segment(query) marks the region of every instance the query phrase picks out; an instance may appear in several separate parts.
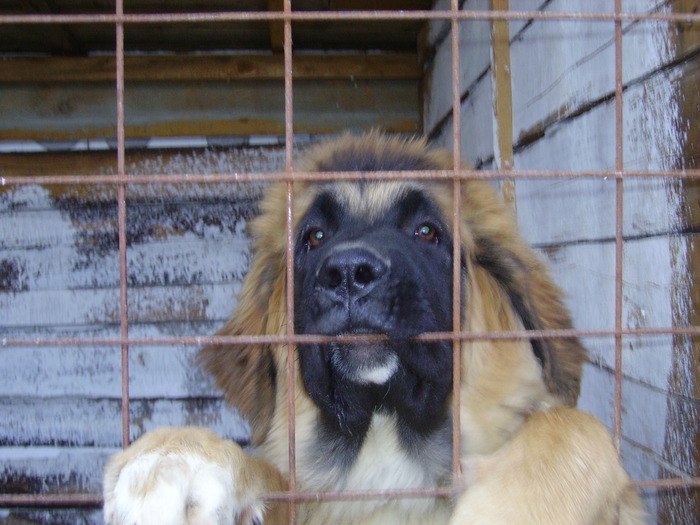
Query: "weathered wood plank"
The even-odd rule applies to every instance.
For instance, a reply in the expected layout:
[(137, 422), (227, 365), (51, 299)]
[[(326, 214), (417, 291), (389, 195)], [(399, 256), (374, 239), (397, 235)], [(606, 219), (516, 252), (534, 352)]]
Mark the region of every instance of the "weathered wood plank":
[[(517, 197), (520, 223), (530, 242), (548, 244), (578, 240), (614, 238), (614, 184), (610, 181), (581, 179), (572, 181), (560, 180), (518, 181)], [(624, 165), (626, 169), (674, 170), (676, 160), (682, 157), (686, 125), (679, 117), (674, 95), (682, 72), (681, 68), (653, 77), (641, 84), (627, 90), (624, 96), (625, 106), (623, 126), (624, 138)], [(521, 169), (574, 170), (609, 170), (615, 164), (615, 123), (614, 104), (609, 102), (593, 108), (575, 119), (562, 123), (535, 143), (516, 152), (516, 168)], [(624, 234), (631, 237), (683, 231), (685, 227), (679, 216), (683, 190), (676, 179), (627, 179), (624, 184)], [(575, 220), (563, 221), (559, 219), (562, 209)]]
[[(106, 447), (117, 448), (121, 446), (121, 401), (116, 399), (52, 398), (10, 398), (0, 399), (0, 408), (3, 414), (3, 425), (0, 429), (0, 446), (11, 447), (38, 447), (49, 446), (72, 447)], [(228, 407), (222, 399), (208, 398), (191, 398), (179, 400), (143, 400), (133, 396), (130, 400), (130, 440), (134, 440), (146, 432), (162, 426), (203, 426), (211, 429), (221, 436), (245, 444), (250, 440), (250, 429), (233, 408)]]
[[(32, 291), (0, 295), (0, 326), (35, 327), (47, 326), (96, 325), (118, 323), (120, 318), (119, 288), (95, 289), (65, 290), (61, 289)], [(130, 287), (128, 296), (129, 320), (135, 323), (148, 323), (164, 321), (193, 321), (215, 319), (230, 311), (231, 300), (240, 289), (240, 282), (220, 284), (172, 286)], [(71, 308), (57, 308), (56, 305), (71, 305)]]
[[(245, 232), (245, 221), (257, 213), (257, 203), (250, 195), (257, 195), (259, 188), (238, 191), (218, 185), (207, 188), (189, 188), (183, 191), (173, 187), (155, 187), (141, 188), (145, 194), (152, 193), (152, 199), (129, 200), (127, 205), (128, 273), (130, 285), (140, 285), (175, 283), (209, 283), (241, 277), (247, 262), (247, 236)], [(0, 257), (0, 288), (9, 291), (22, 291), (62, 287), (69, 289), (88, 287), (97, 288), (116, 286), (118, 282), (116, 204), (94, 194), (89, 202), (65, 196), (69, 190), (52, 199), (49, 192), (35, 187), (24, 187), (19, 191), (4, 195), (0, 213), (0, 248), (4, 249)], [(219, 190), (219, 196), (209, 197)], [(166, 197), (173, 194), (173, 201)]]
[[(265, 173), (280, 170), (284, 165), (284, 147), (276, 145), (270, 146), (247, 146), (247, 137), (241, 137), (241, 146), (216, 147), (217, 137), (211, 137), (212, 147), (206, 148), (140, 149), (147, 147), (150, 141), (144, 140), (134, 149), (127, 147), (125, 162), (125, 173), (130, 175), (141, 174), (158, 174)], [(83, 175), (113, 174), (117, 172), (115, 149), (99, 151), (70, 151), (73, 142), (59, 144), (43, 143), (48, 151), (29, 154), (25, 153), (6, 153), (1, 156), (0, 175), (29, 175), (34, 176), (64, 174)], [(212, 195), (230, 195), (253, 184), (175, 184), (160, 185), (166, 188), (173, 188), (173, 195), (190, 193), (187, 188), (210, 189)], [(60, 186), (67, 195), (88, 199), (93, 196), (88, 192), (69, 191), (82, 186), (78, 184), (69, 186)], [(50, 187), (52, 197), (60, 196), (59, 187)], [(140, 185), (138, 195), (145, 197), (143, 190), (149, 185)], [(11, 186), (2, 186), (0, 196), (8, 192)], [(0, 210), (5, 203), (6, 199), (0, 199)], [(65, 151), (52, 151), (55, 145)], [(110, 194), (108, 198), (113, 200), (114, 196)]]
[[(423, 83), (423, 99), (424, 129), (426, 133), (432, 134), (440, 123), (451, 110), (452, 106), (452, 49), (451, 38), (448, 30), (447, 37), (439, 44)], [(462, 94), (467, 93), (474, 88), (474, 83), (487, 72), (490, 65), (491, 41), (490, 20), (468, 20), (459, 23), (459, 46), (460, 62), (459, 81)], [(477, 0), (465, 3), (463, 8), (483, 11), (489, 9), (489, 0)], [(477, 123), (472, 125), (479, 127), (487, 121), (466, 121)], [(443, 8), (449, 9), (449, 1)], [(490, 86), (490, 79), (485, 82)]]
[[(282, 55), (251, 54), (228, 55), (126, 55), (124, 66), (128, 91), (131, 82), (216, 81), (282, 80), (284, 76), (284, 64)], [(421, 69), (415, 54), (300, 54), (294, 56), (292, 74), (294, 80), (416, 80), (421, 77)], [(0, 83), (41, 83), (52, 84), (98, 82), (114, 82), (116, 69), (115, 58), (111, 56), (67, 57), (50, 57), (10, 58), (4, 59), (0, 68)]]
[[(514, 87), (515, 134), (521, 138), (536, 132), (545, 122), (553, 122), (610, 95), (614, 89), (614, 46), (612, 25), (600, 22), (536, 20), (512, 46), (513, 76)], [(624, 23), (623, 48), (623, 82), (628, 85), (638, 82), (650, 73), (676, 61), (685, 53), (669, 45), (676, 30), (673, 25), (662, 21)], [(612, 5), (605, 6), (582, 0), (567, 2), (556, 0), (547, 5), (547, 11), (568, 10), (583, 12), (612, 10)], [(625, 10), (645, 12), (656, 8), (656, 2), (627, 2)], [(532, 75), (534, 67), (538, 74)], [(662, 12), (670, 7), (661, 7)]]
[[(182, 136), (284, 135), (284, 90), (282, 81), (252, 81), (248, 82), (189, 82), (135, 83), (125, 90), (125, 128), (127, 138)], [(63, 140), (111, 138), (116, 136), (116, 101), (113, 85), (98, 83), (89, 83), (46, 86), (34, 84), (12, 84), (3, 87), (3, 95), (0, 99), (0, 140)], [(396, 132), (416, 132), (420, 130), (417, 85), (415, 80), (332, 80), (328, 81), (298, 81), (294, 83), (294, 124), (296, 133), (326, 133), (351, 128), (363, 129), (374, 127)]]
[[(460, 135), (462, 158), (465, 163), (473, 165), (480, 165), (487, 159), (493, 159), (494, 149), (494, 128), (492, 96), (493, 91), (489, 80), (477, 82), (469, 98), (460, 106), (461, 122), (464, 123)], [(452, 150), (453, 146), (452, 115), (441, 125), (432, 141), (435, 145)]]
[[(675, 302), (685, 300), (678, 292), (684, 290), (689, 271), (684, 256), (687, 246), (697, 241), (696, 235), (674, 236), (659, 235), (647, 238), (625, 241), (623, 265), (623, 326), (635, 329), (671, 327), (678, 323), (673, 312), (684, 306)], [(543, 253), (551, 266), (554, 280), (566, 286), (566, 303), (579, 329), (608, 330), (614, 328), (614, 241), (579, 243), (546, 248)], [(623, 337), (623, 357), (625, 374), (656, 389), (669, 390), (668, 376), (677, 356), (671, 336)], [(613, 369), (613, 353), (612, 338), (592, 338), (587, 341), (592, 360), (602, 366)], [(688, 395), (687, 392), (676, 391), (677, 395)]]
[[(0, 370), (4, 379), (0, 387), (0, 395), (7, 397), (38, 397), (50, 398), (83, 397), (91, 399), (104, 398), (119, 398), (121, 394), (121, 362), (119, 349), (115, 346), (85, 344), (78, 346), (44, 346), (0, 347)], [(155, 344), (150, 345), (133, 345), (130, 349), (130, 376), (131, 394), (136, 397), (152, 399), (166, 398), (211, 397), (218, 394), (209, 377), (196, 364), (197, 346)], [(119, 326), (103, 327), (95, 325), (86, 327), (75, 326), (48, 328), (27, 328), (23, 330), (15, 327), (3, 332), (3, 337), (31, 340), (32, 337), (74, 339), (113, 338), (119, 335)], [(193, 336), (210, 335), (224, 323), (222, 319), (217, 321), (136, 325), (130, 326), (130, 336), (137, 338), (147, 338)], [(224, 316), (234, 307), (234, 300)]]
[(0, 508), (0, 517), (5, 525), (103, 525), (104, 522), (101, 509), (90, 509), (78, 508), (74, 509), (56, 508), (47, 509), (27, 508), (20, 508), (4, 509)]
[[(161, 284), (179, 285), (192, 284), (211, 284), (241, 280), (247, 267), (248, 240), (239, 236), (228, 236), (222, 235), (218, 238), (157, 241), (135, 246), (128, 250), (128, 282), (130, 286), (149, 286)], [(0, 290), (12, 292), (45, 290), (62, 286), (66, 289), (105, 288), (119, 286), (119, 266), (114, 253), (109, 252), (103, 255), (84, 256), (73, 246), (45, 246), (37, 247), (4, 248), (0, 253)]]
[(102, 471), (109, 456), (119, 450), (118, 448), (66, 447), (0, 447), (0, 485), (15, 493), (67, 494), (81, 492), (100, 494)]

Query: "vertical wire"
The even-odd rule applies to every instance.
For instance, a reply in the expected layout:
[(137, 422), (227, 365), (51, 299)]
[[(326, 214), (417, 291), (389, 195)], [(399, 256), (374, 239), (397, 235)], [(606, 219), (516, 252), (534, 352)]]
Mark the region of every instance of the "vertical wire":
[[(285, 169), (287, 174), (293, 174), (293, 113), (292, 68), (292, 32), (290, 15), (291, 11), (291, 0), (284, 0), (284, 41), (283, 45), (284, 55), (284, 65), (285, 129)], [(287, 343), (287, 350), (288, 420), (288, 428), (289, 492), (294, 496), (296, 489), (295, 402), (296, 393), (295, 388), (295, 344)], [(287, 218), (286, 231), (287, 235), (286, 272), (287, 285), (286, 290), (287, 318), (286, 335), (291, 338), (294, 334), (294, 288), (293, 249), (294, 235), (293, 231), (294, 217), (293, 213), (294, 191), (293, 182), (290, 178), (287, 183)], [(289, 523), (293, 525), (296, 521), (296, 500), (292, 496), (289, 500)]]
[[(461, 113), (460, 70), (459, 43), (459, 19), (455, 16), (459, 11), (458, 0), (451, 0), (452, 72), (452, 80), (453, 144), (453, 167), (455, 174), (453, 181), (453, 303), (453, 334), (461, 332), (461, 235), (460, 229), (461, 219), (461, 183), (458, 173), (461, 167)], [(461, 475), (461, 431), (460, 414), (461, 356), (461, 340), (455, 336), (452, 341), (453, 347), (453, 424), (452, 428), (453, 440), (453, 483), (456, 483)]]
[[(616, 180), (615, 256), (615, 331), (614, 410), (614, 438), (616, 449), (620, 452), (621, 438), (622, 370), (622, 305), (623, 239), (623, 131), (623, 116), (622, 39), (622, 18), (615, 18), (615, 142), (616, 156), (615, 160)], [(622, 10), (621, 0), (615, 0), (615, 14), (619, 15)]]
[[(125, 142), (124, 103), (124, 29), (123, 22), (117, 21), (116, 26), (116, 91), (117, 113), (117, 176), (124, 179), (117, 187), (118, 221), (119, 276), (120, 288), (120, 335), (124, 342), (128, 337), (128, 314), (127, 259), (126, 253), (127, 243), (126, 208)], [(130, 439), (129, 409), (130, 405), (129, 380), (129, 343), (122, 343), (121, 347), (122, 395), (122, 442), (124, 447), (128, 446)], [(117, 17), (123, 15), (123, 0), (116, 0), (116, 11)]]

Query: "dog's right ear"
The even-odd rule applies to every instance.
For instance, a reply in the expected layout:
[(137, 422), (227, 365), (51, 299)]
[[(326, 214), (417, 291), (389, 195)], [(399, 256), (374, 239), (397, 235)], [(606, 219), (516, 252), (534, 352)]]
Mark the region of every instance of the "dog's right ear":
[[(274, 415), (277, 373), (272, 350), (267, 344), (211, 344), (204, 346), (199, 355), (199, 359), (205, 370), (214, 377), (218, 386), (223, 392), (228, 403), (236, 407), (249, 422), (252, 430), (251, 440), (253, 445), (261, 444), (268, 432)], [(215, 335), (237, 336), (278, 335), (280, 325), (284, 327), (284, 312), (279, 310), (285, 295), (285, 261), (264, 251), (256, 251), (239, 295), (239, 302), (231, 318)]]
[[(237, 336), (285, 335), (287, 323), (286, 301), (287, 217), (287, 183), (277, 183), (269, 186), (261, 203), (261, 213), (247, 225), (253, 241), (253, 255), (250, 268), (243, 282), (238, 304), (232, 316), (216, 335)], [(248, 420), (252, 429), (252, 444), (257, 445), (263, 441), (269, 430), (274, 413), (278, 364), (275, 360), (273, 349), (268, 344), (206, 345), (200, 353), (200, 360), (206, 371), (214, 376), (217, 384), (224, 392), (227, 402), (236, 407)], [(301, 191), (304, 184), (300, 182), (295, 206), (297, 218), (301, 216), (310, 204), (314, 193)]]

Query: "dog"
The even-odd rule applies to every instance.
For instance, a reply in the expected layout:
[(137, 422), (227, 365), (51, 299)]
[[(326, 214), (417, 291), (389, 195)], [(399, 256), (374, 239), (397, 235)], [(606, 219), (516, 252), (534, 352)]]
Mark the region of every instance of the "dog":
[[(359, 137), (347, 135), (313, 147), (296, 169), (309, 172), (359, 172), (356, 179), (337, 181), (294, 181), (293, 216), (294, 333), (327, 336), (295, 347), (295, 489), (302, 492), (379, 491), (374, 497), (351, 500), (305, 500), (296, 503), (296, 522), (305, 525), (338, 524), (640, 524), (645, 520), (641, 504), (622, 467), (608, 431), (596, 418), (575, 409), (586, 352), (576, 338), (468, 339), (461, 342), (460, 384), (453, 390), (453, 344), (451, 339), (423, 335), (453, 331), (454, 281), (459, 280), (461, 331), (474, 332), (569, 329), (571, 321), (545, 265), (518, 233), (513, 213), (499, 199), (489, 182), (462, 180), (458, 236), (453, 233), (454, 183), (449, 179), (402, 180), (364, 176), (371, 171), (452, 170), (452, 158), (444, 151), (431, 151), (423, 140), (396, 138), (374, 132)], [(287, 490), (289, 470), (287, 344), (206, 345), (199, 357), (227, 398), (250, 421), (254, 454), (201, 428), (164, 428), (147, 434), (109, 461), (104, 474), (104, 520), (110, 524), (287, 524), (288, 503), (264, 501), (263, 494)], [(252, 261), (234, 313), (218, 335), (285, 335), (287, 331), (287, 184), (272, 184), (250, 229), (254, 240)], [(459, 394), (460, 479), (453, 480), (453, 393)], [(434, 489), (458, 486), (456, 497), (387, 497), (380, 492)]]

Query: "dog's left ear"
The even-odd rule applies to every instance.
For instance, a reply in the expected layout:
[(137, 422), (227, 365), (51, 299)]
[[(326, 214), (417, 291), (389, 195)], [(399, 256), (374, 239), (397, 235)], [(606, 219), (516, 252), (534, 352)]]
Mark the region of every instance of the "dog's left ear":
[[(526, 330), (551, 330), (572, 328), (570, 316), (562, 301), (562, 292), (553, 282), (544, 263), (536, 252), (526, 244), (518, 232), (514, 214), (499, 199), (488, 184), (481, 181), (469, 181), (463, 194), (464, 209), (463, 217), (470, 232), (474, 262), (485, 269), (498, 284), (507, 297), (513, 310)], [(564, 338), (532, 338), (531, 343), (534, 355), (541, 364), (544, 380), (548, 390), (568, 405), (575, 405), (579, 394), (583, 363), (587, 352), (576, 337)]]

